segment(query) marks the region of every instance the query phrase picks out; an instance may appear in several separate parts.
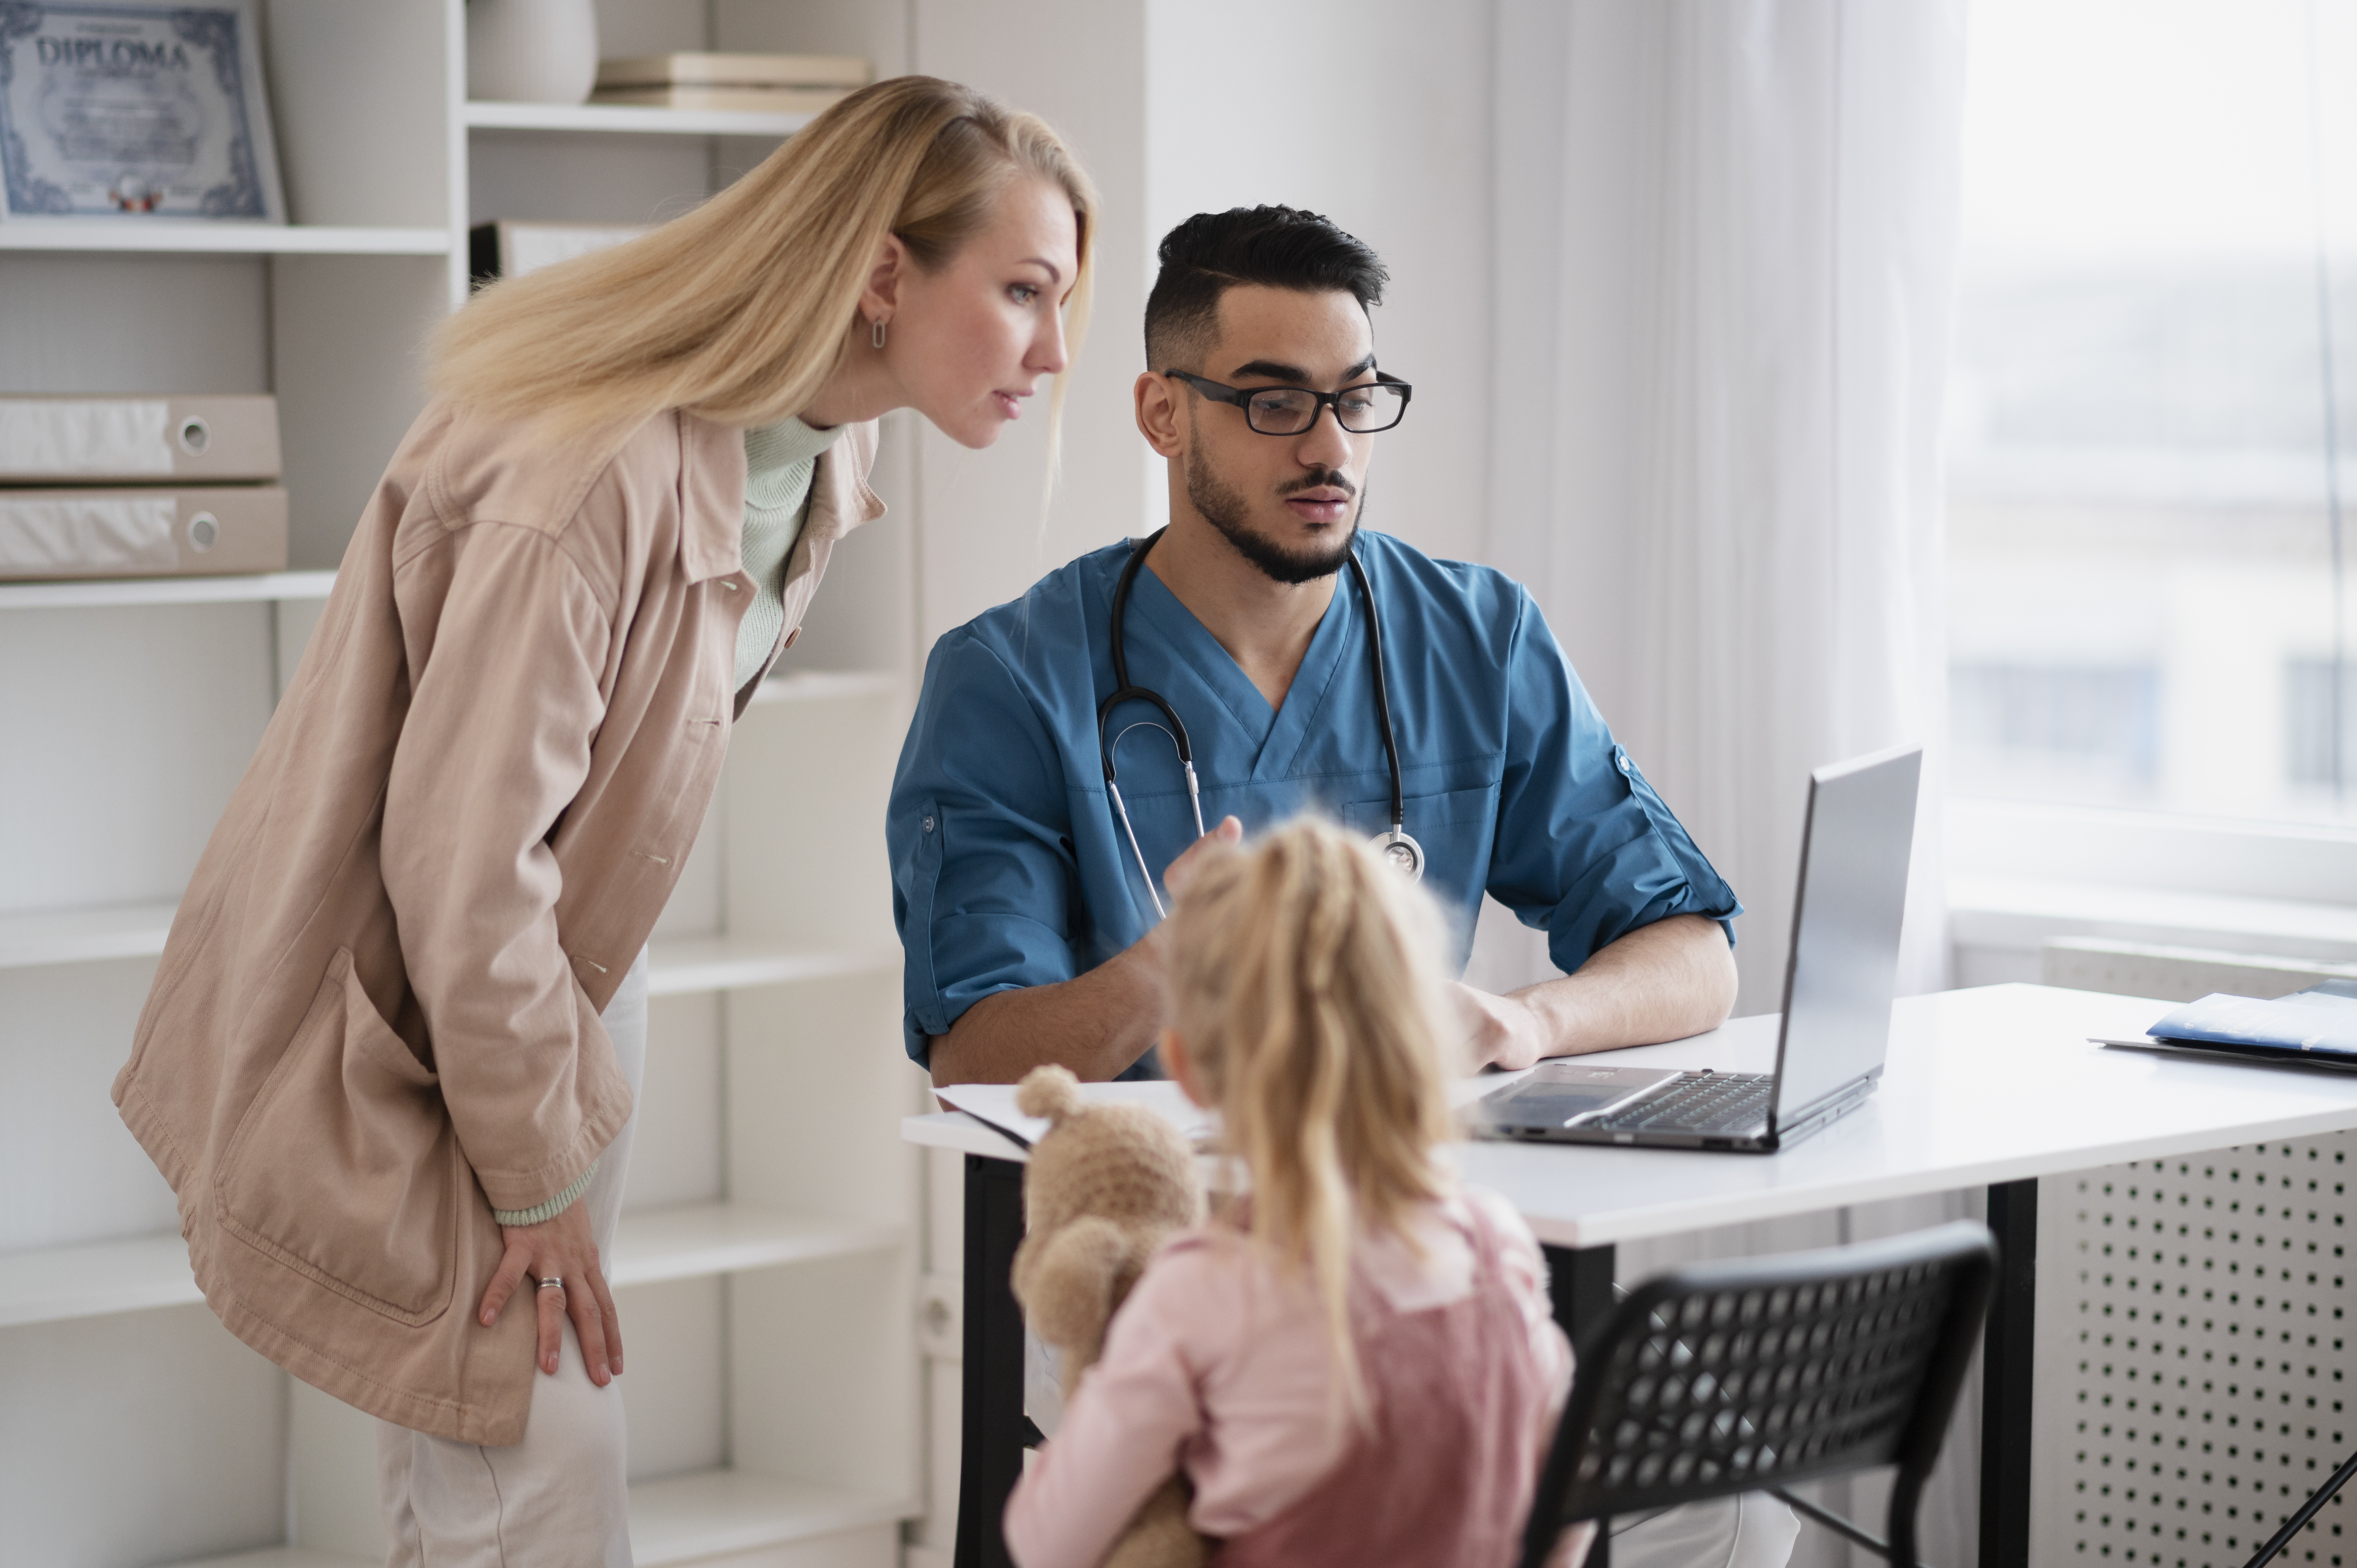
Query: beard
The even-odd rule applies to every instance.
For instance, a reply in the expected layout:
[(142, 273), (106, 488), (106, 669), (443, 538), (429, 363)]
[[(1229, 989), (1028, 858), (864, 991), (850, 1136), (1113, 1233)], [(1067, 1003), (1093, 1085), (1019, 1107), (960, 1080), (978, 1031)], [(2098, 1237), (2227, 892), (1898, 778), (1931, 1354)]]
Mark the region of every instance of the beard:
[[(1336, 575), (1353, 543), (1363, 502), (1354, 510), (1348, 527), (1331, 545), (1295, 551), (1255, 530), (1248, 520), (1248, 506), (1242, 494), (1221, 480), (1202, 461), (1199, 451), (1189, 451), (1186, 468), (1187, 494), (1194, 507), (1250, 564), (1273, 581), (1285, 585), (1297, 585)], [(1316, 470), (1286, 488), (1291, 490), (1330, 485), (1351, 489), (1347, 481), (1331, 470)]]

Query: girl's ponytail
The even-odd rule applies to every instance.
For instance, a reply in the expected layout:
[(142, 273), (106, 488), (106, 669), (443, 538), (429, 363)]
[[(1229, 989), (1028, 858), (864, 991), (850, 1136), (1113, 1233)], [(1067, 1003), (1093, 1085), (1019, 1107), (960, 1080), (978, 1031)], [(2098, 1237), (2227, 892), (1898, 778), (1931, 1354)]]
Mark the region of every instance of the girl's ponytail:
[(1350, 833), (1306, 818), (1274, 831), (1250, 848), (1216, 854), (1187, 886), (1173, 914), (1171, 968), (1175, 1025), (1224, 1122), (1226, 1145), (1252, 1175), (1250, 1235), (1286, 1273), (1304, 1269), (1327, 1316), (1341, 1401), (1356, 1419), (1368, 1413), (1349, 1322), (1350, 1258), (1358, 1233), (1409, 1235), (1405, 1224), (1414, 1207), (1441, 1196), (1447, 1184), (1431, 1151), (1451, 1134), (1441, 1028), (1440, 920), (1430, 900)]

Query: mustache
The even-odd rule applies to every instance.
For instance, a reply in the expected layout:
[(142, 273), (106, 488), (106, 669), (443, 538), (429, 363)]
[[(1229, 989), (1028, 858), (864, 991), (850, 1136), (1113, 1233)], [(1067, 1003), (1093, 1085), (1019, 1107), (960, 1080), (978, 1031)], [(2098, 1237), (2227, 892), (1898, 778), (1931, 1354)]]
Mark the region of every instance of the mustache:
[(1281, 499), (1310, 489), (1329, 487), (1340, 489), (1346, 498), (1357, 496), (1358, 489), (1340, 471), (1326, 468), (1314, 468), (1302, 477), (1281, 487), (1277, 493)]

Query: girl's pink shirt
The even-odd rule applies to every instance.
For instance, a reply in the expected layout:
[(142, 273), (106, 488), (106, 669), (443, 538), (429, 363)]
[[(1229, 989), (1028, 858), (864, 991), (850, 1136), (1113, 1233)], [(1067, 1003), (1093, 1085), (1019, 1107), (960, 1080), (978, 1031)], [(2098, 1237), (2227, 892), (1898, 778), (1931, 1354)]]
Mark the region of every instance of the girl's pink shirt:
[[(1103, 1358), (1068, 1395), (1057, 1436), (1036, 1452), (1008, 1502), (1004, 1526), (1010, 1549), (1021, 1568), (1096, 1568), (1138, 1506), (1179, 1466), (1196, 1487), (1189, 1520), (1200, 1533), (1224, 1539), (1267, 1521), (1304, 1495), (1342, 1458), (1353, 1434), (1335, 1414), (1323, 1312), (1305, 1287), (1281, 1281), (1236, 1232), (1215, 1223), (1187, 1233), (1158, 1253), (1112, 1321)], [(1428, 1207), (1412, 1225), (1424, 1257), (1394, 1237), (1364, 1242), (1353, 1261), (1388, 1310), (1407, 1314), (1466, 1299), (1475, 1282), (1466, 1204), (1479, 1204), (1501, 1244), (1504, 1274), (1529, 1333), (1535, 1360), (1550, 1381), (1549, 1423), (1559, 1413), (1572, 1371), (1570, 1347), (1552, 1316), (1543, 1254), (1526, 1225), (1501, 1197), (1469, 1186), (1459, 1196)]]

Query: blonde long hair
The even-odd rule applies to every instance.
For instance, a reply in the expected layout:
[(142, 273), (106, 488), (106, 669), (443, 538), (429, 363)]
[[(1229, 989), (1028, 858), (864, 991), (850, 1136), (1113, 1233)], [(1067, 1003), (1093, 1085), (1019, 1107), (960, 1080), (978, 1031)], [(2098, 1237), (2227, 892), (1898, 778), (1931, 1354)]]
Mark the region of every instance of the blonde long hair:
[(1410, 1213), (1449, 1189), (1432, 1151), (1452, 1134), (1442, 1028), (1441, 921), (1429, 898), (1354, 836), (1321, 821), (1300, 819), (1276, 829), (1249, 848), (1216, 853), (1187, 885), (1173, 911), (1170, 966), (1175, 1029), (1223, 1121), (1225, 1144), (1250, 1171), (1249, 1234), (1283, 1273), (1307, 1274), (1325, 1314), (1342, 1404), (1362, 1422), (1369, 1409), (1351, 1330), (1349, 1298), (1352, 1241), (1361, 1232), (1412, 1240)]
[[(569, 437), (601, 428), (630, 429), (673, 407), (736, 426), (770, 424), (805, 409), (835, 367), (856, 321), (857, 302), (888, 233), (900, 238), (918, 266), (937, 270), (989, 221), (999, 191), (1021, 175), (1050, 180), (1071, 197), (1077, 222), (1079, 267), (1069, 307), (1068, 336), (1075, 350), (1085, 329), (1097, 197), (1087, 177), (1052, 128), (973, 89), (936, 78), (914, 76), (888, 79), (847, 96), (785, 142), (759, 166), (692, 211), (631, 242), (488, 286), (436, 330), (430, 378), (436, 392), (498, 414), (537, 417), (554, 435)], [(1051, 396), (1051, 423), (1061, 411), (1063, 375)]]

